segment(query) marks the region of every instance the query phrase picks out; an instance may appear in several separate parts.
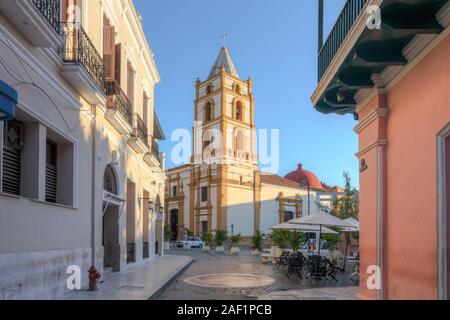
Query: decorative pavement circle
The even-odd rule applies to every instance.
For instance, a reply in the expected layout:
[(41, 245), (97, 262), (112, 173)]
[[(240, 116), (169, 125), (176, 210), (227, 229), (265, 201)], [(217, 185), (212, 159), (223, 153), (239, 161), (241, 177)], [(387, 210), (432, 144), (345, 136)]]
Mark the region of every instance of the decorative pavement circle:
[(267, 286), (272, 284), (276, 280), (272, 278), (267, 276), (249, 274), (209, 274), (205, 275), (200, 275), (184, 278), (183, 281), (188, 284), (196, 286), (214, 288), (251, 288)]

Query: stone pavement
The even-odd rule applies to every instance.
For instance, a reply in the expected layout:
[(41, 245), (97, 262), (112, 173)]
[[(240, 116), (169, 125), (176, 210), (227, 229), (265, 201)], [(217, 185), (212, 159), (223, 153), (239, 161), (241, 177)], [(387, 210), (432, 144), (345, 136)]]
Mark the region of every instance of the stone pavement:
[[(172, 300), (183, 300), (187, 298), (194, 300), (221, 300), (225, 299), (232, 300), (276, 299), (279, 297), (284, 300), (294, 299), (331, 299), (335, 300), (344, 299), (352, 299), (354, 293), (357, 289), (357, 283), (350, 278), (348, 274), (338, 274), (338, 282), (332, 281), (316, 281), (312, 279), (300, 279), (295, 275), (288, 279), (285, 271), (272, 264), (262, 264), (260, 258), (252, 256), (249, 250), (241, 250), (240, 256), (231, 256), (227, 254), (216, 254), (212, 249), (209, 253), (201, 252), (198, 248), (187, 251), (180, 249), (171, 249), (169, 254), (178, 255), (189, 255), (196, 260), (181, 274), (172, 281), (160, 294), (151, 299)], [(274, 282), (266, 286), (251, 288), (215, 288), (201, 287), (186, 283), (185, 279), (190, 277), (210, 274), (239, 274), (262, 275), (274, 278)], [(348, 270), (352, 269), (349, 264)]]
[(116, 273), (107, 278), (104, 282), (99, 284), (98, 290), (94, 292), (84, 290), (71, 292), (62, 298), (64, 300), (146, 300), (151, 298), (158, 293), (174, 278), (182, 272), (192, 263), (193, 258), (181, 255), (166, 255), (135, 266), (134, 266), (123, 272)]
[(285, 291), (276, 291), (259, 297), (258, 300), (355, 300), (358, 293), (358, 287), (329, 287), (327, 288), (316, 288), (299, 290)]

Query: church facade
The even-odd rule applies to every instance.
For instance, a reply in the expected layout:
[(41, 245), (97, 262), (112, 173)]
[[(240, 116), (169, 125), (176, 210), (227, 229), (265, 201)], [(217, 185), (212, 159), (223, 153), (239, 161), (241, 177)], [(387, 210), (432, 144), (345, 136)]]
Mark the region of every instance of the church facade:
[(247, 237), (251, 236), (258, 230), (264, 233), (270, 233), (269, 227), (318, 210), (319, 196), (324, 191), (321, 184), (311, 184), (307, 182), (308, 187), (300, 187), (300, 182), (276, 175), (259, 171), (256, 140), (255, 107), (252, 85), (252, 79), (242, 80), (239, 76), (231, 58), (228, 49), (223, 47), (207, 79), (203, 81), (197, 80), (194, 104), (194, 125), (192, 135), (192, 155), (190, 163), (167, 170), (166, 192), (165, 223), (170, 226), (173, 234), (172, 240), (182, 239), (188, 229), (196, 235), (220, 229)]

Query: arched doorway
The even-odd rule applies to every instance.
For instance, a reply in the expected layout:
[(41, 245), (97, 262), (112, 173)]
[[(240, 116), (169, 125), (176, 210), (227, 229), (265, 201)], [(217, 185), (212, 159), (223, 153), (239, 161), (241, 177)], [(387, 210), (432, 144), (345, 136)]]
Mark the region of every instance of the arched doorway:
[(172, 209), (170, 212), (170, 225), (172, 233), (172, 241), (176, 241), (178, 237), (178, 216), (179, 212), (178, 209)]
[(104, 191), (103, 214), (103, 239), (102, 239), (104, 250), (104, 269), (111, 269), (117, 272), (120, 268), (120, 256), (119, 233), (119, 221), (120, 202), (114, 201), (114, 196), (118, 196), (118, 186), (115, 173), (112, 167), (108, 165), (105, 170), (104, 175)]
[(294, 212), (289, 211), (285, 211), (284, 216), (284, 222), (287, 222), (294, 219), (295, 217), (295, 216)]

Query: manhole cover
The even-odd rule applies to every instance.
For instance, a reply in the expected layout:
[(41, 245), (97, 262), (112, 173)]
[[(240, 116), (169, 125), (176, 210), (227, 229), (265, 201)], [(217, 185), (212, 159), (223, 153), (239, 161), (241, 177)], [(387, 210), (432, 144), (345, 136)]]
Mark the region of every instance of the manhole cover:
[(201, 275), (189, 277), (183, 279), (184, 282), (191, 285), (203, 287), (222, 288), (248, 288), (261, 287), (266, 286), (272, 284), (275, 280), (270, 277), (260, 275), (244, 274), (210, 274), (206, 275)]

